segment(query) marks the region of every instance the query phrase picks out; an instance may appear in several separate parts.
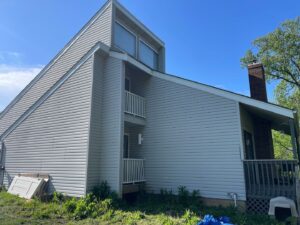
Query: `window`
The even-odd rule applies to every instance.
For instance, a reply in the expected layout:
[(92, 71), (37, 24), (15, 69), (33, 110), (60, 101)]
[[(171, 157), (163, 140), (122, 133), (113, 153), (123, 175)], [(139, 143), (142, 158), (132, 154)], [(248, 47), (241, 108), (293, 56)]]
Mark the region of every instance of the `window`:
[(140, 41), (139, 50), (139, 59), (144, 63), (153, 69), (157, 69), (158, 65), (158, 56), (156, 52), (146, 44), (142, 41)]
[(115, 23), (115, 27), (114, 42), (115, 45), (129, 54), (133, 56), (137, 55), (136, 54), (136, 37), (130, 32), (121, 25), (119, 23)]

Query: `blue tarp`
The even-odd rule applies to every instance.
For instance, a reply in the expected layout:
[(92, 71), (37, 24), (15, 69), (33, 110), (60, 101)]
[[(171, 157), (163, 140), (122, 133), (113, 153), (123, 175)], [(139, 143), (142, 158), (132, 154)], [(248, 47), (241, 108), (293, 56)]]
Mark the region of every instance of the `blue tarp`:
[(232, 225), (229, 217), (225, 217), (225, 216), (219, 218), (215, 218), (211, 215), (205, 215), (202, 221), (201, 221), (196, 225)]

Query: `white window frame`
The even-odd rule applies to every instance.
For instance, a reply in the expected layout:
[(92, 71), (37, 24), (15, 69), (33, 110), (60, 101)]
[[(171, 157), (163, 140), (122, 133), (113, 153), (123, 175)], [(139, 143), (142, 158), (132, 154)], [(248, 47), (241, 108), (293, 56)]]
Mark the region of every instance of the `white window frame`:
[(139, 40), (138, 51), (138, 57), (139, 55), (138, 60), (140, 61), (144, 64), (145, 64), (145, 63), (141, 61), (140, 57), (140, 42), (144, 42), (142, 43), (144, 44), (152, 50), (153, 50), (153, 51), (157, 56), (157, 68), (152, 68), (150, 69), (158, 70), (159, 66), (159, 52), (146, 41), (142, 38), (140, 36)]
[[(122, 27), (127, 31), (132, 34), (135, 38), (135, 52), (133, 56), (136, 58), (137, 58), (138, 47), (137, 43), (139, 39), (136, 33), (135, 33), (129, 28), (121, 22), (119, 20), (115, 20), (115, 24), (116, 23)], [(113, 43), (115, 47), (122, 51), (124, 51), (128, 54), (131, 55), (131, 54), (127, 52), (118, 46), (115, 42), (115, 36), (113, 39)], [(115, 30), (114, 31), (114, 36), (115, 34)], [(114, 28), (115, 29), (115, 25)]]

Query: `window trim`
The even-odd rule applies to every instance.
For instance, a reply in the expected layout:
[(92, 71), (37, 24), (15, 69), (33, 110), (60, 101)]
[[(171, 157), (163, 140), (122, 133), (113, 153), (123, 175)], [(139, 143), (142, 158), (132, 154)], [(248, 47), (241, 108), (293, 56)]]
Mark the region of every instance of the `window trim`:
[[(137, 58), (138, 47), (137, 43), (139, 39), (139, 38), (136, 33), (135, 33), (127, 26), (122, 23), (118, 20), (115, 20), (115, 24), (116, 23), (122, 27), (131, 34), (135, 37), (135, 52), (133, 56)], [(114, 46), (128, 54), (131, 55), (131, 54), (127, 52), (120, 47), (115, 43), (115, 38), (114, 36), (113, 41)], [(115, 32), (116, 26), (114, 26), (114, 35), (115, 37)]]
[[(138, 60), (144, 64), (145, 64), (150, 67), (151, 69), (158, 70), (159, 66), (159, 52), (146, 41), (143, 38), (139, 37), (138, 53)], [(143, 62), (142, 61), (140, 57), (141, 53), (140, 55), (140, 42), (143, 42), (143, 44), (150, 48), (156, 55), (157, 57), (156, 68), (151, 68), (152, 67)]]
[(139, 37), (139, 41), (142, 42), (151, 49), (158, 55), (158, 51), (151, 45), (141, 37)]

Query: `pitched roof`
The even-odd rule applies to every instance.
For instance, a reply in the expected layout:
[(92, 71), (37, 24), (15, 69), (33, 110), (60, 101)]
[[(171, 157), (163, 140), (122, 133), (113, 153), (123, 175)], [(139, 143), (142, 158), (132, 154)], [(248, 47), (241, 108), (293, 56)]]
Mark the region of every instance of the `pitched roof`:
[(294, 110), (290, 109), (271, 103), (267, 102), (263, 102), (249, 97), (244, 95), (233, 92), (212, 86), (198, 82), (186, 79), (178, 76), (160, 72), (152, 69), (129, 55), (128, 54), (114, 51), (111, 51), (110, 54), (111, 56), (119, 58), (130, 63), (134, 65), (145, 72), (153, 76), (166, 80), (193, 88), (210, 93), (216, 95), (242, 103), (246, 105), (253, 106), (257, 108), (275, 113), (284, 116), (291, 118), (294, 118)]

